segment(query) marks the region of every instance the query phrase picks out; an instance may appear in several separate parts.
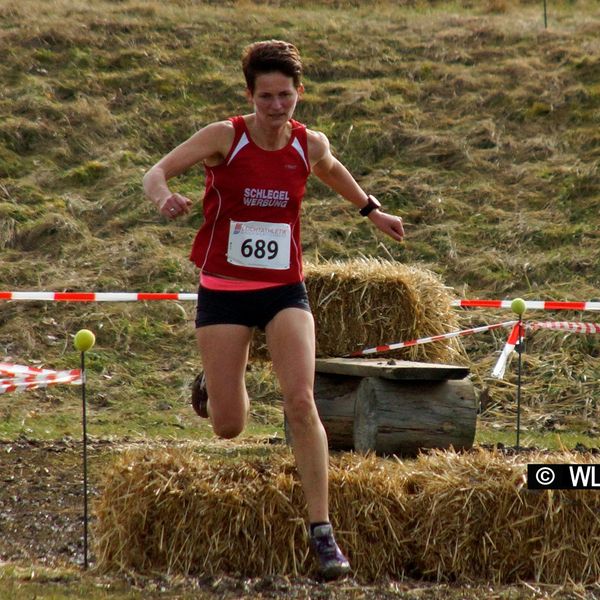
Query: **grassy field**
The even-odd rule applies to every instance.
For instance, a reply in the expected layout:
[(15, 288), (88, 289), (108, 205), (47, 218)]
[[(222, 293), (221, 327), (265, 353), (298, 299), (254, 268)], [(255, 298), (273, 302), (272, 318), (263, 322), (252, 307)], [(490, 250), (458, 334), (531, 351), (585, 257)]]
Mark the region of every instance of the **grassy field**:
[[(548, 28), (544, 28), (543, 3), (517, 0), (398, 1), (250, 2), (103, 0), (92, 3), (75, 0), (5, 0), (0, 11), (0, 290), (194, 291), (198, 274), (186, 258), (201, 217), (203, 174), (198, 168), (179, 179), (173, 188), (197, 201), (189, 219), (167, 224), (142, 196), (141, 175), (163, 154), (208, 122), (247, 111), (239, 62), (242, 46), (257, 39), (284, 38), (297, 44), (306, 61), (305, 92), (296, 117), (328, 135), (335, 153), (386, 208), (404, 216), (407, 234), (404, 245), (392, 244), (359, 220), (349, 206), (313, 178), (309, 183), (302, 217), (306, 260), (375, 256), (418, 265), (436, 272), (458, 297), (600, 300), (600, 6), (596, 0), (548, 1)], [(79, 362), (71, 338), (81, 326), (95, 330), (98, 344), (88, 356), (91, 436), (97, 439), (210, 439), (211, 431), (189, 409), (189, 386), (199, 367), (193, 335), (193, 302), (77, 304), (0, 301), (0, 360), (56, 368), (75, 368)], [(600, 445), (600, 340), (592, 336), (543, 331), (531, 335), (523, 361), (523, 444), (552, 448)], [(59, 386), (36, 392), (0, 396), (0, 439), (58, 440), (80, 436), (79, 389)], [(514, 444), (516, 382), (514, 360), (504, 382), (489, 377), (506, 333), (465, 338), (465, 348), (482, 401), (476, 442)], [(246, 380), (254, 400), (248, 438), (282, 436), (279, 395), (268, 365), (253, 361)], [(508, 316), (498, 311), (461, 312), (464, 327), (494, 322)], [(594, 321), (593, 313), (531, 313), (530, 319)], [(29, 577), (8, 569), (0, 577), (20, 582)]]

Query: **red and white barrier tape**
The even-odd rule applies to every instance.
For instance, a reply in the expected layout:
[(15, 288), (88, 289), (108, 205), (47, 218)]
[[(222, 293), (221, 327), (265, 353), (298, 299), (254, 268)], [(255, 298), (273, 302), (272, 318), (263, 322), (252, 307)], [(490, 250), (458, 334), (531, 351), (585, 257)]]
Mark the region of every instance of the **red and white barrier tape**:
[(356, 357), (399, 349), (432, 342), (479, 333), (503, 327), (508, 327), (518, 322), (513, 320), (491, 325), (487, 325), (460, 331), (437, 335), (413, 340), (409, 341), (383, 345), (352, 352), (349, 356)]
[(51, 385), (66, 383), (74, 385), (78, 385), (82, 383), (82, 375), (79, 369), (56, 371), (48, 369), (44, 369), (6, 363), (0, 363), (0, 394), (3, 393), (28, 389), (34, 389)]
[[(513, 326), (506, 343), (492, 372), (493, 377), (503, 379), (510, 356), (520, 339), (524, 340), (525, 328), (533, 330), (547, 329), (589, 334), (600, 334), (600, 324), (573, 322), (537, 322), (525, 323), (513, 320), (479, 327), (402, 342), (377, 346), (353, 352), (348, 356), (357, 357), (394, 350), (437, 341), (479, 333), (505, 327)], [(80, 369), (57, 371), (41, 368), (0, 362), (0, 394), (13, 391), (43, 387), (56, 384), (65, 383), (77, 385), (82, 383), (82, 374)]]
[(505, 345), (492, 372), (492, 376), (498, 379), (502, 379), (504, 376), (508, 362), (517, 343), (524, 338), (524, 328), (522, 322), (515, 322)]
[[(600, 324), (576, 322), (560, 322), (552, 321), (550, 322), (539, 322), (523, 323), (522, 329), (529, 329), (533, 331), (544, 329), (564, 331), (587, 334), (600, 334)], [(512, 354), (519, 339), (519, 322), (513, 328), (496, 364), (492, 372), (493, 377), (500, 379), (504, 377), (507, 365)], [(521, 340), (524, 338), (525, 332), (521, 332)]]
[(16, 377), (33, 376), (39, 376), (43, 377), (62, 372), (74, 374), (80, 374), (80, 370), (76, 369), (68, 371), (56, 371), (51, 369), (47, 369), (10, 363), (4, 363), (0, 362), (0, 376)]
[(535, 322), (526, 324), (526, 328), (533, 330), (545, 329), (556, 330), (587, 334), (600, 334), (600, 324), (580, 322)]
[[(146, 292), (48, 292), (26, 291), (0, 291), (0, 300), (20, 300), (43, 301), (76, 302), (89, 302), (112, 301), (120, 302), (131, 301), (156, 301), (169, 300), (194, 301), (198, 298), (196, 293)], [(541, 301), (525, 300), (526, 309), (590, 311), (600, 311), (600, 301)], [(512, 300), (496, 300), (463, 299), (451, 301), (451, 306), (458, 307), (485, 308), (506, 308), (510, 309)]]
[(17, 300), (75, 302), (118, 301), (116, 302), (133, 301), (181, 300), (197, 300), (197, 293), (147, 293), (125, 292), (53, 292), (16, 291), (12, 292), (4, 291), (0, 291), (0, 300)]
[(349, 357), (359, 357), (413, 346), (487, 331), (503, 327), (512, 327), (506, 343), (492, 372), (492, 376), (499, 379), (503, 378), (510, 358), (520, 338), (524, 339), (526, 328), (532, 330), (547, 329), (589, 334), (595, 334), (600, 333), (600, 324), (571, 322), (537, 322), (527, 323), (512, 320), (500, 323), (473, 328), (404, 342), (382, 345), (352, 352)]
[[(553, 310), (596, 311), (600, 311), (600, 302), (594, 301), (578, 302), (580, 301), (537, 301), (525, 300), (525, 305), (527, 309)], [(464, 299), (462, 300), (455, 300), (451, 302), (451, 306), (458, 307), (489, 308), (511, 308), (512, 300), (474, 300)]]

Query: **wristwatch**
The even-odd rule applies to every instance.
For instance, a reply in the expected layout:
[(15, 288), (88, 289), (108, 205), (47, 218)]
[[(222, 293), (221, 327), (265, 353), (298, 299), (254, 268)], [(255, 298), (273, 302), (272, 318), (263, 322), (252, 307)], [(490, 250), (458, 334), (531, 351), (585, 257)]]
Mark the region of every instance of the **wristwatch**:
[(363, 217), (367, 217), (373, 210), (381, 208), (381, 203), (374, 196), (369, 194), (367, 197), (367, 203), (364, 207), (359, 210), (359, 214), (363, 216)]

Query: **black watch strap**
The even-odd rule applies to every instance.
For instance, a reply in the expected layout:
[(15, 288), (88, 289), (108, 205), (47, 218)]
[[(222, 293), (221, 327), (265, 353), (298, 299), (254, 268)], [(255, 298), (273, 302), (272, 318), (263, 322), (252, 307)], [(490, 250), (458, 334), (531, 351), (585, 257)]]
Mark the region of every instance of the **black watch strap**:
[(381, 208), (381, 203), (372, 195), (367, 195), (367, 203), (364, 207), (359, 210), (359, 214), (364, 217), (368, 216), (373, 210)]

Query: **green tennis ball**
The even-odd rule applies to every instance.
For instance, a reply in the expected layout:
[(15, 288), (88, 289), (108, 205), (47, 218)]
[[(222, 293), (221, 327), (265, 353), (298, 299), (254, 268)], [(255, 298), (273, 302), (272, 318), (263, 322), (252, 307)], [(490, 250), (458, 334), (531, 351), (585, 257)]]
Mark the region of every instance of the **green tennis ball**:
[(74, 346), (77, 350), (81, 352), (85, 352), (89, 350), (94, 346), (95, 342), (95, 334), (91, 331), (87, 329), (80, 329), (76, 334), (74, 338)]
[(511, 305), (511, 310), (516, 314), (520, 316), (522, 316), (526, 309), (526, 305), (524, 300), (521, 298), (516, 298), (512, 300)]

